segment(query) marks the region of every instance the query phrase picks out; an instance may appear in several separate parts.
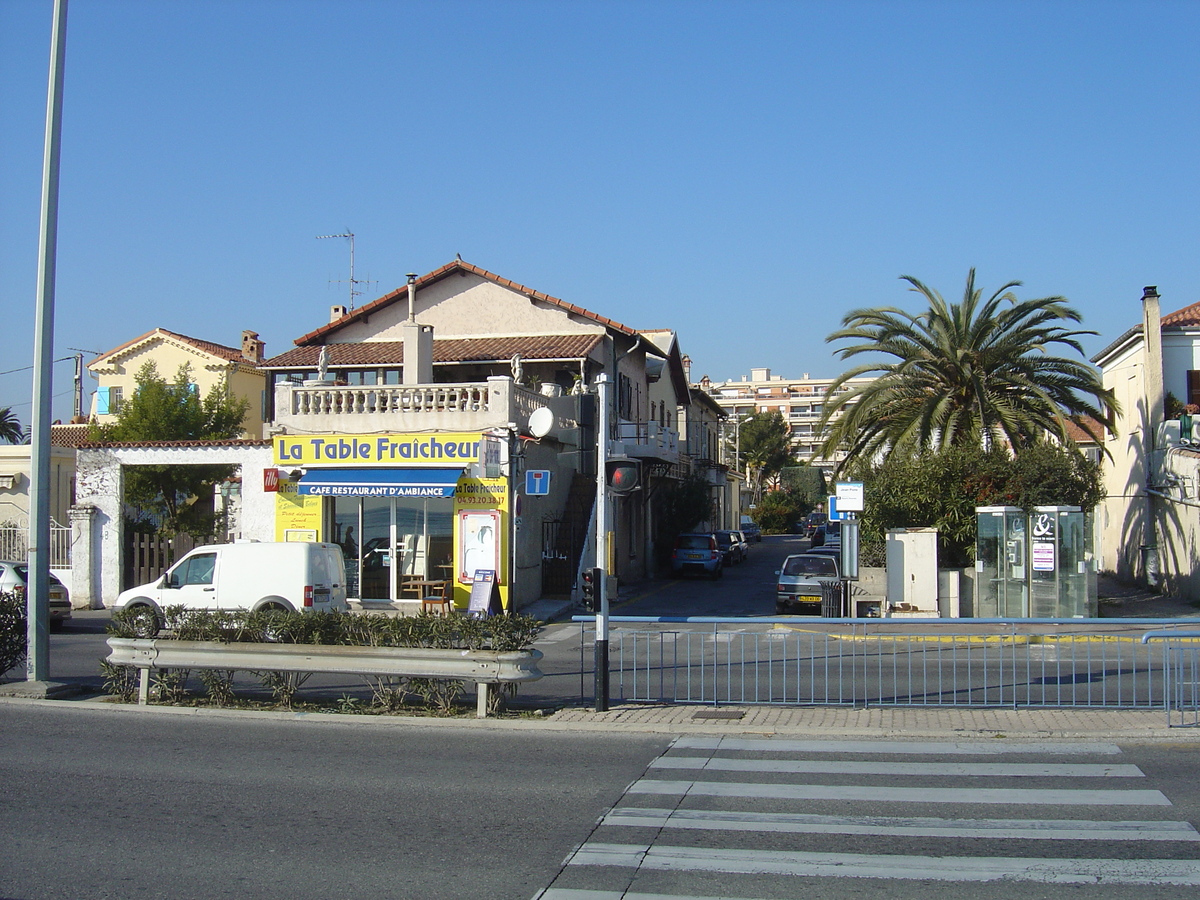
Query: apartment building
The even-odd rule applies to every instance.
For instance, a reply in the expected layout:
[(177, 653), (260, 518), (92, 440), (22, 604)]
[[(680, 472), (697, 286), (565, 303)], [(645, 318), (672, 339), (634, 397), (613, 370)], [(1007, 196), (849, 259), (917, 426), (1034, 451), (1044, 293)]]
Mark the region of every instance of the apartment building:
[[(811, 378), (807, 372), (796, 380), (773, 374), (770, 368), (753, 368), (748, 378), (744, 376), (735, 381), (713, 381), (706, 374), (695, 385), (712, 398), (728, 413), (731, 424), (747, 415), (766, 412), (779, 412), (790, 427), (798, 458), (822, 469), (829, 474), (842, 457), (825, 458), (820, 455), (820, 447), (827, 433), (819, 424), (831, 394), (829, 390), (835, 378)], [(842, 394), (873, 379), (853, 379), (840, 387), (836, 393)]]

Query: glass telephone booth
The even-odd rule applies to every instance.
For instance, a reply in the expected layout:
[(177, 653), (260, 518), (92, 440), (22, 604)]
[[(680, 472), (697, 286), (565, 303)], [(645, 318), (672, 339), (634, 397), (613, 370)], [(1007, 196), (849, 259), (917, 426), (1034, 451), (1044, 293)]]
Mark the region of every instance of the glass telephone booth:
[(977, 507), (976, 577), (974, 615), (981, 618), (1057, 618), (1084, 617), (1089, 614), (1085, 516), (1078, 507), (1037, 507), (1028, 513), (1017, 507)]

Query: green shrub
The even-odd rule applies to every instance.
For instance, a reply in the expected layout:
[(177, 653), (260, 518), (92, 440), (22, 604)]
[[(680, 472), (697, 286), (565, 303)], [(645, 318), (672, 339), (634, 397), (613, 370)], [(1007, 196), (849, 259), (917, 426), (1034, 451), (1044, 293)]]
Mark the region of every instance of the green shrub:
[(26, 654), (27, 634), (26, 604), (24, 598), (12, 593), (0, 593), (0, 676), (2, 676), (23, 660)]
[[(189, 610), (179, 605), (162, 610), (162, 629), (156, 637), (161, 640), (216, 641), (227, 643), (253, 642), (514, 652), (531, 648), (542, 628), (541, 621), (521, 615), (483, 617), (421, 615), (398, 618), (381, 614), (351, 615), (336, 612), (236, 611)], [(366, 680), (372, 691), (374, 708), (384, 712), (400, 712), (413, 697), (438, 714), (453, 713), (465, 687), (462, 681), (446, 679), (377, 677)], [(310, 674), (270, 671), (255, 673), (280, 705), (292, 708), (297, 693)], [(129, 703), (137, 696), (138, 677), (136, 668), (102, 663), (106, 691)], [(233, 670), (203, 670), (198, 675), (212, 703), (223, 706), (234, 703)], [(136, 638), (147, 635), (147, 609), (115, 611), (107, 630), (115, 637)], [(187, 698), (187, 670), (157, 673), (154, 683), (157, 696), (168, 702), (181, 702)], [(516, 684), (489, 688), (488, 708), (495, 712), (518, 689)]]

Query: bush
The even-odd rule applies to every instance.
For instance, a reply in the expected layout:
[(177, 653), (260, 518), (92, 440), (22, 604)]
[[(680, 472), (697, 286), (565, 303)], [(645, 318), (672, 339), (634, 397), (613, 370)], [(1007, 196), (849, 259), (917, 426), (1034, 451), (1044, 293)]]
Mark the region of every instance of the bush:
[[(398, 617), (370, 614), (220, 611), (192, 610), (176, 605), (163, 610), (161, 640), (276, 643), (473, 650), (518, 651), (531, 648), (543, 625), (538, 620), (522, 615), (479, 618), (459, 615)], [(464, 686), (460, 680), (379, 677), (369, 679), (375, 709), (385, 712), (399, 712), (410, 697), (420, 699), (428, 708), (442, 715), (453, 711)], [(309, 677), (308, 673), (258, 672), (257, 676), (279, 704), (291, 709), (300, 688)], [(103, 664), (106, 691), (129, 703), (136, 695), (138, 677), (136, 667)], [(232, 670), (205, 670), (198, 675), (211, 702), (222, 707), (235, 701)], [(146, 637), (146, 610), (115, 611), (107, 630), (110, 635), (127, 638)], [(154, 683), (155, 694), (167, 702), (178, 703), (187, 699), (187, 670), (159, 672)], [(517, 686), (510, 684), (501, 691), (489, 690), (489, 707), (493, 712)]]
[(13, 593), (0, 593), (0, 676), (2, 676), (23, 660), (26, 654), (27, 634), (26, 604), (24, 599)]

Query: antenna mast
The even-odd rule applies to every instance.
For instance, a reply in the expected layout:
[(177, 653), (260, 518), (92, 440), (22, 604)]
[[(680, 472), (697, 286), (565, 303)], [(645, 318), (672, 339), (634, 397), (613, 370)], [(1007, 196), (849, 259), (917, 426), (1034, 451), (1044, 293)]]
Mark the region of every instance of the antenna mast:
[(350, 260), (349, 278), (348, 282), (349, 288), (348, 309), (353, 310), (355, 306), (355, 297), (362, 295), (363, 291), (355, 289), (357, 285), (371, 283), (365, 280), (357, 280), (354, 275), (355, 263), (355, 249), (354, 244), (355, 234), (347, 228), (343, 232), (336, 234), (318, 235), (315, 239), (347, 238), (349, 242)]

